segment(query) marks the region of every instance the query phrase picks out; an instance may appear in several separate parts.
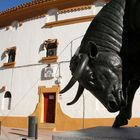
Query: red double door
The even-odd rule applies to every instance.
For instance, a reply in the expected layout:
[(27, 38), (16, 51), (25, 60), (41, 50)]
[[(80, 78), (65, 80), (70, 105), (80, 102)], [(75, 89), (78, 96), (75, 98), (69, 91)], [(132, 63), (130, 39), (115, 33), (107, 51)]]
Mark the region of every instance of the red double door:
[(54, 93), (45, 93), (44, 96), (44, 122), (49, 123), (54, 123), (55, 121), (55, 108), (56, 104), (55, 106), (56, 100), (56, 94)]

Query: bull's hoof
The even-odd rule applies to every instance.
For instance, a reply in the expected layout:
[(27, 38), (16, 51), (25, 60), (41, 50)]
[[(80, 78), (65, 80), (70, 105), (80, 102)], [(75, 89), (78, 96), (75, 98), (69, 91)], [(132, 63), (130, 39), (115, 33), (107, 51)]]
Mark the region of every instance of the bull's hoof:
[(117, 116), (114, 123), (112, 127), (117, 128), (122, 127), (120, 126), (127, 125), (128, 124), (128, 120), (125, 118)]

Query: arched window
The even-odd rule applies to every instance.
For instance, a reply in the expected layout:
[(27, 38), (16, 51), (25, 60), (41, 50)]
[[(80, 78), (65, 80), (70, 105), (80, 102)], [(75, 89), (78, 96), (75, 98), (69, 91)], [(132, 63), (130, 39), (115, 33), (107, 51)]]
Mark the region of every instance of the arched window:
[(6, 91), (4, 97), (5, 98), (11, 98), (11, 94), (10, 91)]
[(2, 101), (4, 101), (3, 105), (3, 109), (7, 109), (10, 110), (11, 108), (11, 97), (12, 99), (11, 92), (10, 91), (6, 91), (4, 95), (4, 100)]

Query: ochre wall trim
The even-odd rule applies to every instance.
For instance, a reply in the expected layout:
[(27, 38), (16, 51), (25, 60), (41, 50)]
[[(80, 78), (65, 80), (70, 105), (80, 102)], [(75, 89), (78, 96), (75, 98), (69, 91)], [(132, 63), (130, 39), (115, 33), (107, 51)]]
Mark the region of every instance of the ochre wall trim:
[[(58, 109), (59, 115), (62, 115), (57, 117), (56, 123), (55, 125), (51, 124), (47, 124), (45, 125), (48, 126), (52, 125), (52, 127), (56, 127), (56, 129), (54, 130), (62, 131), (76, 130), (80, 129), (93, 127), (100, 126), (112, 126), (114, 119), (115, 118), (102, 118), (84, 119), (84, 123), (82, 119), (71, 118), (65, 115)], [(2, 126), (18, 128), (28, 128), (28, 117), (23, 117), (8, 116), (4, 117), (0, 117), (0, 119)], [(129, 125), (126, 127), (133, 127), (137, 126), (140, 127), (140, 118), (133, 118), (129, 121)], [(39, 128), (47, 129), (49, 129), (46, 127), (44, 128), (42, 124), (39, 124)], [(61, 112), (62, 114), (59, 113)], [(55, 129), (51, 129), (53, 130)]]
[(50, 28), (54, 27), (67, 25), (72, 24), (80, 23), (83, 22), (87, 22), (93, 20), (94, 17), (96, 17), (92, 15), (90, 16), (86, 16), (75, 18), (74, 18), (63, 20), (52, 22), (46, 23), (44, 26), (44, 28)]
[(42, 59), (40, 61), (43, 63), (50, 63), (57, 62), (58, 56), (51, 56), (47, 57), (42, 57)]
[[(83, 119), (78, 119), (66, 117), (65, 114), (63, 117), (63, 112), (60, 117), (59, 115), (59, 120), (55, 120), (57, 121), (55, 125), (51, 124), (46, 124), (46, 127), (42, 129), (48, 129), (47, 125), (48, 126), (53, 125), (52, 127), (56, 127), (55, 131), (56, 130), (61, 131), (76, 130), (86, 128), (101, 126), (112, 126), (114, 119), (115, 118), (102, 118), (84, 119), (84, 122)], [(12, 117), (0, 117), (0, 119), (2, 126), (8, 127), (21, 128), (28, 128), (28, 117), (20, 117), (14, 116)], [(126, 127), (133, 127), (140, 126), (140, 118), (133, 118), (129, 121), (129, 125)], [(41, 128), (43, 127), (42, 124), (39, 124), (39, 128)], [(52, 130), (54, 130), (53, 128)]]
[(8, 127), (23, 128), (28, 128), (28, 117), (22, 117), (10, 116), (6, 116), (4, 117), (0, 117), (1, 124), (4, 126)]
[(14, 62), (6, 62), (8, 63), (4, 63), (3, 66), (5, 68), (13, 68), (14, 67), (16, 63)]
[[(60, 87), (59, 86), (55, 86), (49, 87), (48, 88), (44, 86), (39, 86), (41, 87), (38, 87), (39, 100), (39, 104), (38, 102), (37, 106), (35, 110), (31, 115), (37, 116), (38, 118), (38, 120), (40, 124), (43, 123), (44, 123), (44, 93), (56, 93), (56, 103), (58, 99), (58, 97), (57, 96), (60, 90)], [(55, 110), (56, 113), (54, 114), (57, 114), (57, 102), (56, 105), (56, 112)]]
[[(85, 128), (88, 128), (100, 126), (112, 126), (113, 123), (115, 118), (92, 118), (88, 119), (84, 118), (86, 119), (78, 118), (71, 118), (63, 113), (59, 104), (58, 102), (57, 109), (57, 117), (58, 115), (56, 125), (56, 130), (62, 131), (77, 130)], [(131, 127), (140, 126), (140, 118), (132, 118), (129, 122), (129, 124), (127, 126)]]

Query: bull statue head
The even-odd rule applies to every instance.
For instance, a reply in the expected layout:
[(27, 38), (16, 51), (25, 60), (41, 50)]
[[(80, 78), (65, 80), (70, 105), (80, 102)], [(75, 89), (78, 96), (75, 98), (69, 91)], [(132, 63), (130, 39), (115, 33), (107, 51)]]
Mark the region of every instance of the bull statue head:
[(107, 4), (102, 9), (99, 13), (93, 20), (90, 25), (82, 41), (80, 46), (71, 60), (70, 65), (70, 69), (72, 73), (72, 77), (67, 86), (59, 93), (63, 93), (70, 89), (75, 83), (76, 81), (80, 82), (76, 96), (73, 101), (67, 104), (69, 105), (74, 104), (79, 98), (83, 94), (84, 88), (88, 90), (106, 107), (109, 112), (114, 112), (119, 111), (121, 106), (125, 104), (122, 89), (122, 66), (121, 59), (119, 55), (120, 50), (122, 43), (122, 37), (123, 19), (125, 3), (123, 0), (113, 0)]

